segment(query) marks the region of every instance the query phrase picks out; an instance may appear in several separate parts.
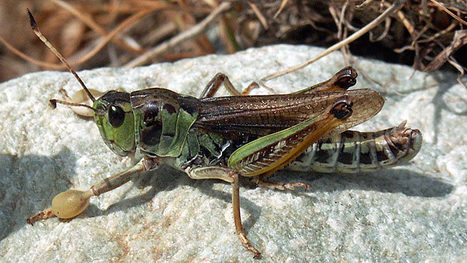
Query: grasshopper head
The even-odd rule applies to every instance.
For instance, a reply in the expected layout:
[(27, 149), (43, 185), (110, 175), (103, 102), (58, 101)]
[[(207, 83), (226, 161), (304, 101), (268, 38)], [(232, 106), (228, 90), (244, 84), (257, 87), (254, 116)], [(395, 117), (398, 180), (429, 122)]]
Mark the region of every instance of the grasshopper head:
[(74, 107), (83, 107), (88, 108), (94, 111), (94, 118), (104, 141), (112, 151), (121, 156), (126, 156), (136, 151), (135, 139), (134, 116), (130, 101), (130, 94), (124, 92), (110, 91), (98, 99), (95, 99), (84, 83), (78, 75), (72, 68), (63, 56), (53, 46), (40, 31), (38, 26), (31, 12), (28, 9), (28, 13), (32, 30), (39, 38), (60, 60), (75, 77), (93, 104), (92, 108), (88, 105), (53, 99), (49, 101), (54, 108), (58, 103)]
[(112, 151), (121, 156), (126, 156), (136, 151), (135, 139), (134, 118), (133, 110), (130, 103), (130, 93), (113, 91), (109, 91), (101, 97), (94, 101), (93, 107), (95, 110), (94, 118), (103, 140)]

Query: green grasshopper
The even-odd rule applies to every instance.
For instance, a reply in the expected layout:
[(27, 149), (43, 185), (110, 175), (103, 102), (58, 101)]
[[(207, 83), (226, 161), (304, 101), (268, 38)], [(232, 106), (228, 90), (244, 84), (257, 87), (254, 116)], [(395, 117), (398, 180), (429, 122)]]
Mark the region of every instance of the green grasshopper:
[[(328, 80), (311, 87), (291, 94), (246, 96), (248, 91), (241, 93), (236, 90), (226, 75), (219, 73), (209, 82), (199, 98), (183, 95), (161, 88), (150, 88), (129, 93), (117, 91), (110, 91), (96, 99), (64, 58), (41, 33), (32, 15), (28, 10), (32, 30), (66, 66), (76, 78), (91, 101), (93, 106), (54, 99), (50, 101), (54, 106), (58, 103), (74, 107), (85, 107), (93, 112), (94, 118), (103, 140), (112, 151), (121, 156), (130, 156), (138, 150), (145, 156), (135, 166), (105, 179), (92, 186), (86, 191), (68, 190), (55, 196), (51, 207), (29, 218), (27, 222), (31, 224), (38, 220), (56, 216), (62, 219), (71, 219), (86, 211), (90, 198), (114, 189), (129, 181), (133, 175), (156, 169), (164, 164), (171, 166), (186, 173), (191, 179), (219, 179), (231, 184), (234, 221), (237, 234), (243, 246), (259, 258), (261, 254), (250, 242), (244, 232), (241, 220), (239, 197), (239, 176), (251, 177), (257, 185), (277, 189), (311, 188), (304, 182), (289, 183), (269, 182), (267, 178), (283, 168), (300, 171), (306, 171), (356, 173), (362, 171), (371, 171), (395, 165), (413, 158), (420, 149), (422, 138), (420, 131), (404, 127), (405, 121), (397, 127), (382, 131), (366, 133), (346, 130), (371, 118), (381, 110), (384, 100), (378, 92), (367, 89), (346, 90), (356, 83), (357, 72), (351, 67), (344, 68)], [(213, 97), (222, 84), (233, 96), (228, 97)]]

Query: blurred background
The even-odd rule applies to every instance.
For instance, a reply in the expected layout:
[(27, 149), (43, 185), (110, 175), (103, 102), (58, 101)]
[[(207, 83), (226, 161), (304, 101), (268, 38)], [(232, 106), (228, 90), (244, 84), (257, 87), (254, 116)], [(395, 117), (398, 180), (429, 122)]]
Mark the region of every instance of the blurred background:
[[(0, 5), (0, 82), (34, 71), (64, 68), (55, 57), (38, 39), (30, 29), (26, 8), (30, 9), (43, 33), (69, 61), (77, 70), (101, 67), (131, 67), (169, 61), (215, 53), (222, 54), (232, 53), (251, 47), (278, 44), (298, 44), (328, 47), (340, 41), (371, 22), (393, 4), (393, 0), (380, 1), (374, 0), (344, 1), (320, 0), (306, 1), (290, 0), (238, 1), (197, 0), (88, 0), (74, 1), (52, 0), (1, 0)], [(467, 5), (465, 0), (420, 0), (409, 1), (369, 32), (342, 49), (349, 63), (357, 63), (353, 55), (369, 57), (389, 62), (410, 65), (422, 71), (452, 70), (461, 74), (467, 65)]]

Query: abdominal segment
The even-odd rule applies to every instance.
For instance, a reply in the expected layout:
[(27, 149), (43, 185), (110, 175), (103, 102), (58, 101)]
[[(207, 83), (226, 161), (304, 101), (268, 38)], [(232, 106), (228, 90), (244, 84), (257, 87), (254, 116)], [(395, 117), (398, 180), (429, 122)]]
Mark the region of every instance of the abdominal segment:
[(323, 173), (348, 173), (369, 172), (401, 164), (410, 160), (417, 154), (421, 147), (422, 141), (422, 133), (418, 130), (405, 127), (405, 121), (398, 126), (393, 128), (374, 132), (369, 132), (347, 131), (320, 140), (312, 145), (301, 155), (287, 166), (286, 169), (290, 170), (307, 172), (312, 171)]

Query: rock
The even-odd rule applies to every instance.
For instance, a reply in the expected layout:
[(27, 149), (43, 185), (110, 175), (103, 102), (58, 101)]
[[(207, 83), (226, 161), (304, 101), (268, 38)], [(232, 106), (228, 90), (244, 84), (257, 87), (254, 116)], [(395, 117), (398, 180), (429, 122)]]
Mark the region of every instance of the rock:
[[(380, 91), (387, 100), (381, 113), (357, 129), (370, 131), (392, 127), (407, 119), (409, 127), (421, 129), (424, 137), (424, 144), (419, 154), (408, 165), (369, 174), (352, 175), (280, 173), (273, 179), (283, 181), (306, 181), (313, 187), (310, 191), (276, 191), (260, 188), (249, 188), (245, 179), (240, 190), (243, 221), (249, 238), (263, 254), (263, 260), (257, 261), (242, 246), (236, 235), (233, 222), (230, 185), (216, 180), (196, 181), (179, 172), (166, 168), (144, 175), (140, 179), (91, 200), (91, 205), (85, 213), (69, 222), (61, 222), (56, 218), (27, 225), (26, 218), (48, 207), (55, 195), (70, 188), (87, 189), (93, 184), (130, 166), (130, 161), (123, 161), (109, 150), (103, 142), (93, 121), (78, 117), (69, 109), (60, 105), (54, 110), (47, 105), (50, 98), (62, 98), (58, 91), (63, 87), (70, 95), (81, 89), (70, 73), (48, 72), (34, 73), (0, 84), (0, 209), (0, 255), (4, 260), (12, 262), (174, 261), (215, 262), (224, 261), (261, 262), (360, 261), (453, 261), (465, 258), (466, 227), (465, 223), (466, 213), (467, 141), (466, 91), (456, 83), (456, 76), (450, 73), (425, 74), (406, 67), (359, 58), (359, 67), (382, 87), (359, 76), (356, 88), (370, 88)], [(197, 95), (217, 72), (225, 72), (237, 88), (246, 87), (250, 82), (287, 67), (301, 63), (319, 53), (321, 49), (302, 46), (280, 45), (248, 50), (227, 56), (214, 55), (132, 69), (104, 68), (79, 73), (88, 87), (103, 91), (121, 88), (129, 92), (157, 85), (181, 93)], [(266, 83), (279, 93), (291, 92), (325, 80), (344, 66), (341, 54), (335, 53), (298, 72)], [(270, 91), (260, 87), (252, 93), (265, 94)]]

